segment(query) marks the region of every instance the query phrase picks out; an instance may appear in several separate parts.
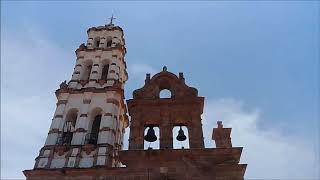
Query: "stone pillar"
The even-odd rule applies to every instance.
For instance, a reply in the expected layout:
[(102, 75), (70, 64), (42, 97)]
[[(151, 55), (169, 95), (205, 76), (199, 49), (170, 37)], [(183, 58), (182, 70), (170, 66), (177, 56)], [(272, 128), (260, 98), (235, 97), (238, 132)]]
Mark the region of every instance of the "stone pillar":
[(116, 125), (117, 117), (114, 112), (115, 112), (119, 109), (118, 108), (116, 105), (112, 104), (108, 109), (109, 111), (105, 113), (102, 117), (100, 127), (98, 140), (98, 144), (104, 144), (106, 143), (112, 146), (114, 146), (116, 133)]
[(101, 37), (100, 42), (99, 48), (100, 47), (101, 48), (105, 48), (106, 46), (106, 41), (105, 37)]
[(54, 114), (54, 118), (52, 120), (51, 126), (46, 140), (45, 145), (52, 145), (56, 144), (59, 134), (61, 124), (63, 120), (63, 115), (67, 101), (68, 100), (59, 100), (57, 103), (57, 105), (56, 110)]
[(217, 122), (218, 128), (213, 128), (213, 130), (212, 139), (215, 140), (216, 147), (219, 148), (231, 148), (232, 146), (231, 138), (230, 136), (231, 132), (231, 128), (223, 128), (222, 120)]
[(193, 113), (192, 116), (191, 125), (188, 125), (189, 139), (190, 148), (204, 148), (204, 144), (202, 128), (201, 119), (200, 114), (196, 113)]
[(165, 125), (160, 125), (160, 149), (165, 149), (167, 148), (172, 149), (173, 147), (173, 132), (172, 134), (173, 125), (171, 124), (167, 124)]
[(88, 118), (88, 111), (91, 100), (88, 98), (84, 98), (83, 100), (83, 104), (81, 105), (80, 112), (79, 112), (75, 127), (75, 132), (74, 130), (72, 141), (72, 145), (80, 145), (85, 143), (85, 137), (87, 133), (89, 128), (88, 125), (90, 120)]
[(91, 37), (89, 37), (87, 43), (87, 47), (91, 49), (93, 48), (94, 42), (93, 38)]
[(76, 88), (77, 85), (81, 77), (82, 74), (83, 76), (84, 67), (85, 69), (84, 64), (82, 64), (80, 60), (77, 60), (76, 65), (74, 69), (74, 71), (72, 75), (72, 77), (69, 84), (69, 88)]
[(94, 62), (92, 65), (91, 71), (89, 77), (89, 83), (88, 87), (95, 87), (95, 86), (98, 81), (99, 77), (98, 75), (100, 67), (101, 69), (100, 59), (100, 57), (102, 56), (98, 55), (94, 58), (96, 59), (92, 62)]
[(172, 149), (173, 147), (173, 134), (172, 132), (173, 126), (170, 120), (170, 113), (169, 115), (170, 110), (168, 106), (164, 107), (161, 109), (160, 116), (161, 118), (160, 123), (161, 121), (160, 128), (160, 148), (163, 149), (167, 148)]
[(133, 113), (131, 116), (130, 134), (129, 143), (129, 150), (133, 150), (144, 149), (144, 133), (145, 129), (144, 126), (139, 123), (139, 120), (141, 116), (137, 113)]

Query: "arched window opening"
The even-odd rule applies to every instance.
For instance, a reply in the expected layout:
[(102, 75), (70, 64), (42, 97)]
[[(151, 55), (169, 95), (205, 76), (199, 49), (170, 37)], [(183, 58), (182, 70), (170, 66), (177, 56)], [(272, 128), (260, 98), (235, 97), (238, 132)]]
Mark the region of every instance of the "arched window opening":
[(92, 68), (92, 62), (93, 61), (89, 60), (85, 62), (84, 67), (83, 73), (82, 76), (82, 78), (80, 79), (85, 80), (89, 80), (90, 78), (90, 76)]
[(175, 126), (173, 129), (173, 148), (176, 149), (184, 149), (189, 148), (189, 141), (188, 128), (185, 126)]
[(164, 89), (160, 91), (159, 97), (162, 98), (171, 98), (172, 97), (171, 92), (171, 91), (167, 89)]
[(77, 110), (73, 110), (75, 109), (71, 110), (70, 110), (66, 117), (66, 120), (64, 125), (63, 128), (62, 136), (59, 138), (58, 139), (58, 144), (63, 145), (70, 145), (72, 140), (73, 132), (74, 132), (77, 118)]
[(102, 75), (101, 79), (108, 81), (107, 80), (109, 68), (109, 64), (105, 65), (104, 65), (102, 72)]
[(100, 37), (96, 37), (98, 38), (95, 38), (94, 47), (98, 48), (100, 44)]
[[(160, 129), (159, 127), (152, 126), (148, 126), (145, 128), (144, 135), (144, 147), (145, 151), (147, 149), (160, 149), (160, 143), (159, 139)], [(156, 140), (152, 142), (146, 141), (146, 136), (152, 136), (151, 138), (155, 138), (153, 136), (156, 136), (157, 139)]]
[(107, 44), (106, 42), (106, 47), (111, 47), (112, 43), (112, 41), (111, 37), (108, 37), (106, 40)]
[(102, 115), (100, 114), (98, 115), (96, 115), (93, 121), (91, 129), (91, 133), (88, 133), (86, 137), (86, 144), (95, 144), (93, 145), (97, 144), (99, 132), (101, 120)]

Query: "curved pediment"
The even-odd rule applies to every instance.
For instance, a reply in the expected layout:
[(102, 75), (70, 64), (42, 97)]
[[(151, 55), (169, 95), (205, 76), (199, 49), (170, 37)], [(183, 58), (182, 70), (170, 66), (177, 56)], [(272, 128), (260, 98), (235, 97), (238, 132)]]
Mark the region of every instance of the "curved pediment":
[(159, 99), (159, 95), (161, 90), (168, 89), (171, 93), (171, 98), (178, 98), (193, 97), (197, 97), (198, 93), (197, 89), (186, 85), (184, 80), (183, 73), (179, 73), (179, 77), (178, 77), (174, 74), (165, 70), (167, 69), (165, 67), (164, 70), (156, 74), (150, 79), (150, 74), (147, 74), (145, 82), (145, 84), (142, 88), (138, 89), (133, 92), (133, 99)]

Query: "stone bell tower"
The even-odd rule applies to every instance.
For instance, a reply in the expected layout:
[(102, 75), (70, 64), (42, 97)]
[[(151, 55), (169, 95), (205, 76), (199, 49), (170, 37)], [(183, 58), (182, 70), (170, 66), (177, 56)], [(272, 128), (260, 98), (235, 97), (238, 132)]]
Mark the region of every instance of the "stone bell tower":
[(86, 44), (81, 44), (79, 48), (75, 51), (76, 55), (75, 67), (70, 81), (61, 83), (60, 88), (55, 91), (57, 99), (56, 108), (45, 144), (41, 149), (39, 155), (36, 160), (33, 170), (25, 170), (24, 173), (28, 179), (48, 179), (53, 178), (59, 173), (61, 169), (74, 168), (114, 167), (121, 166), (114, 157), (117, 151), (122, 149), (124, 129), (128, 126), (128, 121), (127, 112), (124, 100), (124, 85), (128, 78), (124, 56), (126, 52), (124, 34), (122, 28), (111, 23), (103, 26), (89, 28), (87, 31), (88, 39)]

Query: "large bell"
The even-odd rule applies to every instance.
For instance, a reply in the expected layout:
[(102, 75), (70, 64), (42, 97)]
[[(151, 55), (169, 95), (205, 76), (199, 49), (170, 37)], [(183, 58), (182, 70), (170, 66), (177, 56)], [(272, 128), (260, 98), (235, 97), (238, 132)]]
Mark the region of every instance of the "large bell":
[(150, 126), (147, 132), (147, 133), (144, 137), (145, 140), (149, 142), (153, 142), (157, 140), (157, 135), (156, 137), (155, 132), (152, 126)]
[(176, 138), (178, 141), (185, 141), (186, 139), (186, 135), (185, 137), (184, 132), (180, 126), (180, 131), (179, 129), (178, 134)]

